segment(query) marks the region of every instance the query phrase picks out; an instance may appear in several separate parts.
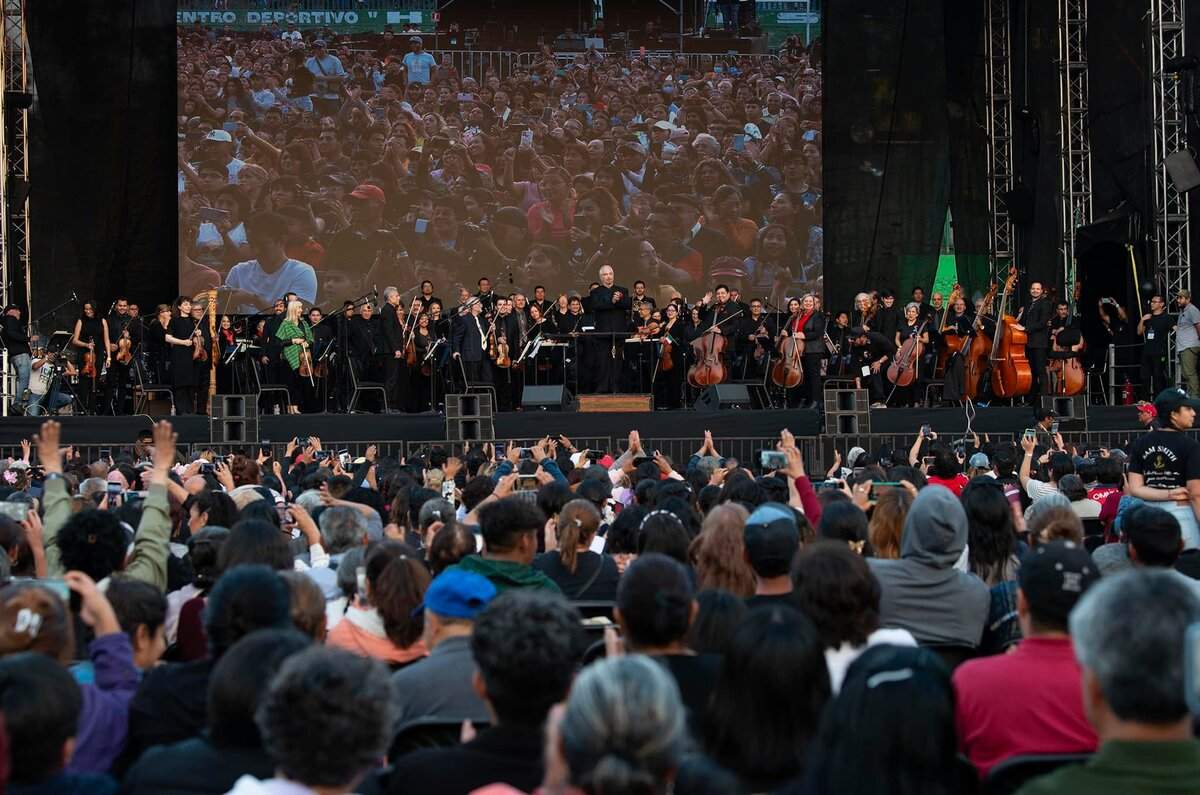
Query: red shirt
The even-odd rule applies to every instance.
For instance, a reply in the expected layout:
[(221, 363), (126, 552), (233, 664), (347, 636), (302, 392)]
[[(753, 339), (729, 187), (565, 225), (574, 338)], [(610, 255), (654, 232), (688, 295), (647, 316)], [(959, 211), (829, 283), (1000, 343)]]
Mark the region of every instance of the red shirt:
[(957, 496), (961, 497), (962, 492), (969, 481), (961, 472), (950, 479), (946, 479), (936, 476), (927, 476), (927, 484), (940, 485), (950, 490)]
[(1023, 640), (1014, 652), (967, 661), (954, 671), (953, 682), (957, 697), (956, 724), (961, 750), (976, 767), (982, 779), (993, 766), (1010, 757), (1027, 754), (1053, 754), (1093, 752), (1097, 746), (1097, 736), (1084, 714), (1080, 671), (1069, 637), (1034, 637)]

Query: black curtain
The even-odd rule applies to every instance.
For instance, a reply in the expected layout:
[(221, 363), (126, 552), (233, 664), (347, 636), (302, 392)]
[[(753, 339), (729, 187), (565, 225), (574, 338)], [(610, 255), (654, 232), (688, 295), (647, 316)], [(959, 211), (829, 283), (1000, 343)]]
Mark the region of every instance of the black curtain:
[[(966, 252), (987, 250), (986, 168), (979, 125), (982, 109), (982, 0), (908, 0), (902, 3), (879, 0), (841, 0), (826, 7), (826, 102), (825, 169), (826, 297), (830, 307), (848, 308), (856, 291), (887, 287), (896, 288), (903, 302), (914, 285), (928, 289), (935, 273), (947, 207), (953, 196), (956, 238), (961, 237)], [(908, 279), (901, 285), (898, 263), (904, 257), (909, 267)]]
[[(80, 300), (95, 299), (104, 312), (117, 295), (126, 295), (148, 315), (156, 303), (172, 300), (177, 290), (176, 125), (175, 3), (163, 0), (107, 0), (95, 3), (70, 0), (41, 0), (26, 4), (26, 25), (37, 95), (31, 126), (31, 282), (35, 317), (76, 291)], [(42, 328), (64, 327), (78, 315), (79, 306), (68, 306)]]

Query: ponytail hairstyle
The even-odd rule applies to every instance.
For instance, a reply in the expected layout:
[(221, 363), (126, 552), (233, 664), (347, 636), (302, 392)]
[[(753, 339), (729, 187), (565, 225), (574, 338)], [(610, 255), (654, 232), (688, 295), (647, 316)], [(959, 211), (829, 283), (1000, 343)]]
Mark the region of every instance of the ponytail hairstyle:
[(624, 656), (598, 662), (584, 669), (573, 684), (559, 731), (563, 756), (569, 770), (571, 784), (589, 795), (659, 795), (668, 791), (673, 773), (680, 764), (686, 739), (685, 712), (676, 682), (663, 667), (642, 656)]
[(598, 509), (589, 500), (575, 499), (567, 503), (560, 512), (557, 522), (559, 554), (562, 563), (573, 575), (577, 568), (579, 546), (593, 537), (599, 528), (602, 518)]

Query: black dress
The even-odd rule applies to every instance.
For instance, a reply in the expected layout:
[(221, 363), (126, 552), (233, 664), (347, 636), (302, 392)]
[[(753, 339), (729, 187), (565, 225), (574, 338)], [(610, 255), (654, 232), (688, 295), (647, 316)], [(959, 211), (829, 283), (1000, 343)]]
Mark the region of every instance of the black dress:
[[(176, 413), (181, 415), (194, 413), (197, 381), (197, 369), (193, 362), (193, 346), (170, 345), (169, 358), (171, 365), (171, 383), (173, 388)], [(177, 339), (192, 339), (196, 326), (195, 320), (184, 317), (174, 317), (171, 321), (167, 334)]]
[(86, 412), (90, 414), (95, 412), (99, 375), (104, 365), (106, 353), (104, 341), (104, 325), (102, 319), (82, 317), (80, 321), (79, 341), (86, 344), (90, 342), (94, 344), (96, 377), (83, 376), (84, 358), (88, 351), (84, 348), (77, 348), (77, 366), (80, 372), (78, 394)]

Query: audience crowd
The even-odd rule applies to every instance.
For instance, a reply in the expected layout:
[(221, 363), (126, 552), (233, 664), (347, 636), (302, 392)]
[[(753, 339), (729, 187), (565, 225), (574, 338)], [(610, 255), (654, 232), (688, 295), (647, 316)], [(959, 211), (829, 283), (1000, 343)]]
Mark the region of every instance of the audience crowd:
[(544, 438), (531, 447), (475, 445), (454, 456), (437, 446), (407, 460), (329, 455), (318, 438), (294, 439), (280, 459), (263, 450), (228, 456), (182, 456), (167, 421), (102, 460), (82, 460), (48, 420), (20, 459), (3, 460), (0, 523), (0, 778), (9, 793), (467, 793), (812, 793), (1178, 793), (1200, 791), (1200, 751), (1187, 701), (1198, 685), (1185, 665), (1189, 629), (1200, 623), (1199, 551), (1178, 517), (1200, 491), (1200, 444), (1188, 434), (1200, 402), (1168, 389), (1154, 402), (1161, 424), (1124, 450), (1079, 450), (1029, 432), (1018, 446), (977, 440), (961, 450), (927, 434), (910, 451), (849, 449), (821, 480), (810, 479), (792, 434), (781, 431), (782, 468), (753, 470), (721, 455), (709, 432), (686, 463), (644, 449), (635, 430), (621, 451), (578, 451), (568, 438)]

